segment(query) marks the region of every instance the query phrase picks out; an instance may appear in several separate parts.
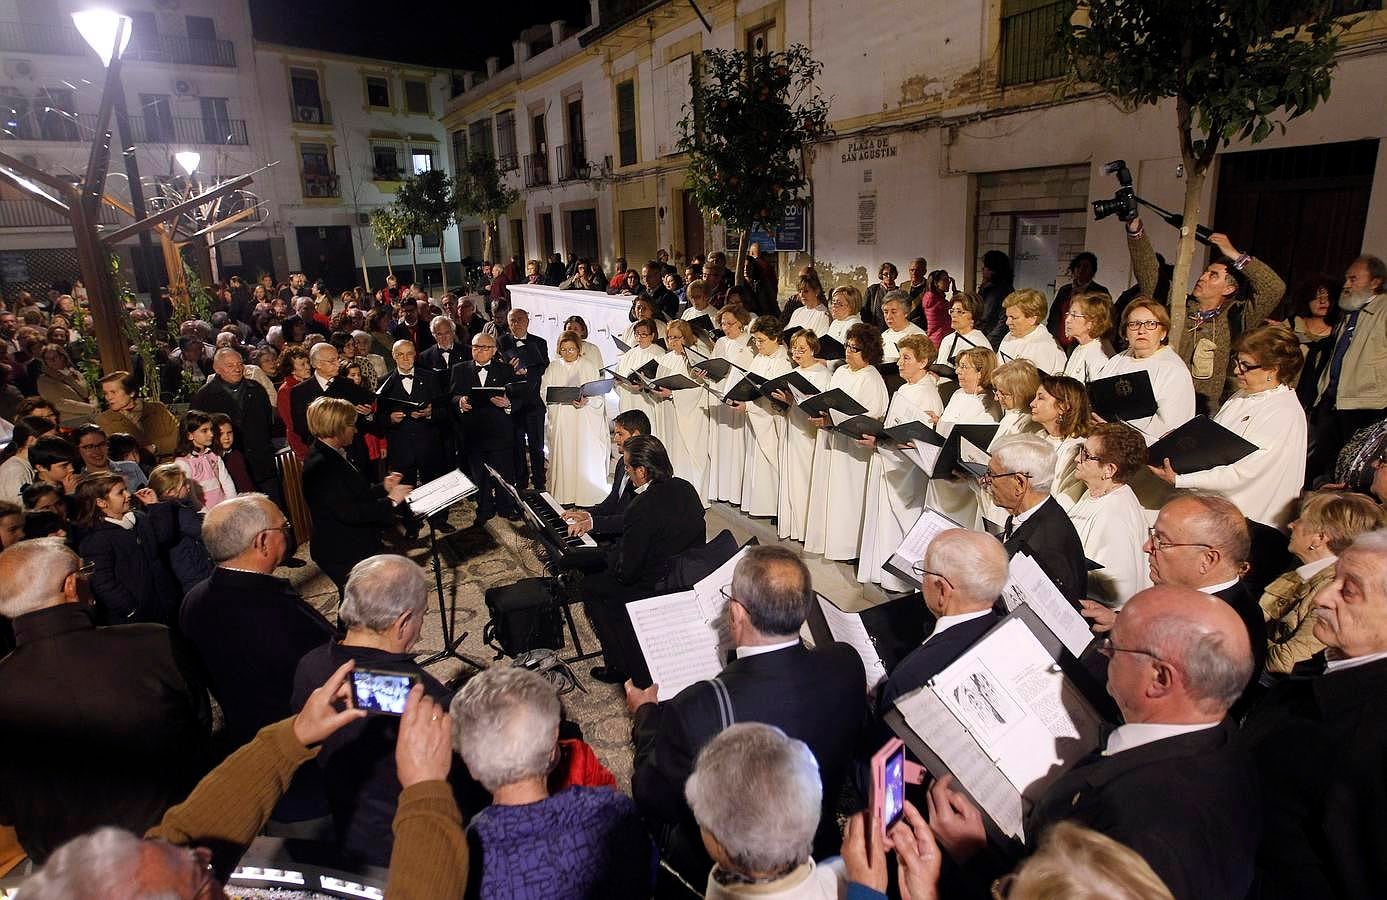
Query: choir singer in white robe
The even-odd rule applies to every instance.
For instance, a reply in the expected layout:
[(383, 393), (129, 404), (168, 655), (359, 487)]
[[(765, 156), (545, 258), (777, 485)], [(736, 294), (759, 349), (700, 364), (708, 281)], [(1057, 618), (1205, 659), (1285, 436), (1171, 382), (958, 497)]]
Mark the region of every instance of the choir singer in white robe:
[(975, 294), (964, 292), (957, 292), (952, 296), (948, 310), (952, 331), (942, 339), (939, 345), (937, 358), (940, 363), (953, 366), (959, 354), (968, 349), (985, 349), (991, 351), (992, 347), (985, 333), (975, 327), (976, 319), (983, 311), (983, 301)]
[(1043, 376), (1031, 405), (1032, 419), (1042, 430), (1041, 434), (1056, 450), (1056, 468), (1049, 493), (1066, 509), (1070, 509), (1083, 493), (1085, 487), (1076, 474), (1078, 455), (1091, 426), (1091, 416), (1087, 393), (1082, 383), (1068, 376)]
[[(815, 452), (805, 542), (806, 551), (823, 555), (827, 559), (847, 561), (857, 558), (862, 534), (868, 464), (873, 453), (848, 435), (826, 429), (830, 422), (826, 416), (811, 420), (820, 429)], [(847, 331), (846, 364), (835, 370), (829, 389), (840, 389), (866, 409), (864, 415), (881, 420), (887, 411), (889, 395), (881, 374), (875, 367), (882, 360), (881, 333), (874, 327), (861, 322)]]
[(854, 286), (848, 285), (835, 288), (830, 295), (829, 307), (830, 319), (827, 335), (840, 343), (845, 343), (848, 330), (854, 325), (862, 321), (860, 314), (862, 299), (861, 291)]
[[(706, 496), (709, 459), (709, 436), (711, 425), (706, 391), (700, 387), (676, 391), (660, 388), (654, 392), (658, 398), (661, 423), (659, 430), (665, 437), (664, 441), (676, 476), (685, 479), (699, 491), (701, 498)], [(694, 376), (689, 367), (688, 347), (696, 341), (694, 330), (685, 319), (669, 323), (665, 337), (670, 350), (660, 358), (656, 378), (672, 375)]]
[(1103, 606), (1118, 609), (1134, 594), (1151, 586), (1148, 561), (1142, 549), (1147, 537), (1148, 524), (1143, 510), (1129, 484), (1130, 479), (1146, 466), (1146, 444), (1139, 432), (1120, 424), (1101, 424), (1094, 427), (1079, 449), (1076, 475), (1085, 486), (1085, 492), (1068, 512), (1082, 543), (1086, 557), (1102, 567), (1088, 574), (1088, 598)]
[[(960, 352), (954, 362), (959, 388), (953, 393), (940, 416), (930, 423), (940, 435), (947, 437), (956, 424), (994, 424), (1002, 417), (1002, 411), (993, 398), (991, 378), (996, 367), (996, 354), (990, 349), (972, 348)], [(982, 525), (975, 480), (945, 473), (940, 477), (930, 479), (926, 497), (926, 504), (967, 528), (980, 530)]]
[[(804, 541), (813, 471), (813, 463), (818, 431), (809, 418), (793, 401), (798, 398), (782, 393), (773, 398), (788, 405), (786, 412), (785, 437), (782, 446), (780, 469), (781, 474), (777, 522), (778, 537)], [(798, 373), (820, 391), (827, 390), (831, 375), (825, 362), (817, 357), (820, 345), (813, 331), (802, 330), (794, 334), (790, 343), (790, 354)]]
[[(547, 403), (546, 438), (549, 454), (549, 493), (559, 504), (566, 505), (592, 506), (601, 502), (608, 493), (607, 468), (609, 457), (609, 436), (606, 419), (605, 396), (590, 396), (571, 403)], [(578, 387), (603, 377), (598, 368), (581, 355), (582, 339), (576, 332), (566, 331), (559, 336), (557, 350), (559, 358), (547, 367), (540, 386), (541, 397), (546, 398), (549, 387)]]
[[(1029, 359), (1017, 359), (999, 365), (991, 375), (993, 396), (1003, 412), (993, 439), (985, 449), (989, 454), (1001, 440), (1015, 435), (1040, 432), (1040, 425), (1032, 420), (1030, 408), (1040, 382), (1041, 373)], [(977, 507), (981, 514), (983, 527), (992, 533), (1000, 533), (1008, 513), (992, 501), (991, 492), (982, 487), (979, 482), (970, 479), (968, 483), (977, 496)]]
[(1100, 292), (1081, 292), (1073, 296), (1063, 321), (1066, 336), (1076, 343), (1066, 362), (1063, 374), (1075, 379), (1084, 384), (1100, 376), (1107, 363), (1108, 356), (1104, 346), (1112, 327), (1112, 304), (1108, 294)]
[(802, 305), (794, 310), (785, 329), (802, 328), (821, 336), (826, 334), (831, 322), (821, 283), (816, 273), (810, 268), (799, 277), (798, 297)]
[(1143, 370), (1148, 373), (1158, 408), (1154, 415), (1127, 423), (1141, 432), (1149, 445), (1194, 416), (1195, 394), (1192, 376), (1183, 361), (1165, 342), (1170, 326), (1169, 314), (1163, 305), (1147, 297), (1139, 297), (1130, 302), (1123, 313), (1122, 329), (1128, 348), (1110, 359), (1101, 374), (1105, 378)]
[[(714, 326), (707, 329), (703, 339), (699, 341), (695, 351), (705, 353), (711, 351), (712, 345), (711, 332), (716, 329), (718, 309), (712, 306), (708, 292), (707, 282), (702, 279), (696, 279), (689, 282), (686, 288), (686, 294), (689, 304), (681, 313), (681, 319), (687, 322), (707, 316)], [(694, 342), (690, 341), (687, 346), (694, 346)]]
[(997, 350), (1003, 362), (1024, 359), (1032, 361), (1040, 371), (1056, 375), (1064, 370), (1066, 359), (1064, 352), (1043, 325), (1047, 309), (1046, 299), (1040, 292), (1033, 289), (1022, 289), (1009, 294), (1003, 302), (1007, 332)]
[[(745, 449), (741, 506), (743, 512), (750, 516), (771, 517), (778, 513), (781, 447), (784, 437), (785, 419), (768, 398), (758, 397), (752, 401), (736, 404), (746, 415)], [(780, 324), (777, 316), (763, 315), (756, 318), (751, 328), (751, 343), (756, 353), (748, 368), (753, 375), (769, 380), (788, 373), (792, 366), (780, 338)]]
[[(708, 500), (740, 505), (745, 459), (745, 412), (734, 408), (705, 392), (712, 424), (708, 478)], [(727, 360), (733, 364), (726, 377), (711, 386), (720, 393), (724, 393), (740, 381), (751, 362), (750, 334), (744, 330), (752, 315), (741, 306), (722, 309), (717, 322), (724, 335), (715, 344), (713, 357)]]
[(596, 345), (588, 340), (589, 332), (586, 322), (582, 317), (575, 315), (567, 318), (564, 323), (564, 330), (573, 332), (580, 337), (582, 344), (581, 355), (600, 370), (605, 364), (601, 351)]
[(882, 332), (883, 348), (883, 361), (888, 363), (897, 361), (899, 353), (898, 348), (899, 342), (904, 338), (911, 335), (924, 335), (925, 331), (907, 318), (910, 305), (908, 294), (902, 291), (897, 290), (891, 292), (881, 301), (880, 308), (885, 327)]
[[(620, 413), (637, 408), (647, 415), (654, 427), (658, 416), (657, 401), (643, 387), (630, 384), (623, 379), (653, 360), (658, 360), (665, 352), (653, 343), (656, 331), (656, 322), (646, 319), (634, 324), (632, 337), (635, 342), (630, 349), (619, 357), (615, 373), (623, 378), (616, 381)], [(657, 432), (655, 436), (663, 440), (663, 436)]]
[(653, 304), (648, 298), (641, 296), (634, 300), (632, 306), (632, 316), (634, 316), (632, 323), (622, 335), (622, 341), (633, 348), (636, 346), (635, 329), (642, 322), (647, 321), (651, 322), (655, 330), (655, 339), (663, 341), (666, 334), (666, 323), (659, 318)]
[(1294, 332), (1282, 325), (1269, 325), (1245, 332), (1235, 344), (1233, 369), (1239, 390), (1221, 406), (1213, 421), (1259, 448), (1238, 462), (1198, 472), (1176, 474), (1167, 458), (1161, 467), (1150, 467), (1153, 474), (1177, 488), (1212, 490), (1223, 494), (1251, 519), (1285, 531), (1295, 511), (1295, 506), (1304, 482), (1307, 445), (1306, 416), (1291, 385), (1299, 373), (1304, 359)]
[[(881, 568), (923, 512), (928, 479), (923, 471), (891, 442), (878, 443), (869, 435), (860, 442), (863, 446), (876, 449), (869, 466), (864, 524), (857, 576), (859, 583), (878, 583), (886, 590), (896, 592), (916, 590), (914, 585)], [(898, 370), (905, 382), (891, 398), (884, 425), (889, 428), (910, 422), (928, 423), (928, 417), (942, 414), (943, 407), (934, 376), (927, 369), (935, 360), (935, 349), (927, 334), (903, 337), (899, 344)]]

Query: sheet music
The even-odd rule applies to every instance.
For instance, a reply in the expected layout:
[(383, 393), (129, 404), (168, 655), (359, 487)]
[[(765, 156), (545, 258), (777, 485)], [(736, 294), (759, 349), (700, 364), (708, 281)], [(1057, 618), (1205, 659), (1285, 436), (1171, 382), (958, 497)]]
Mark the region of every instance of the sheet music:
[(1007, 610), (1011, 611), (1024, 602), (1031, 608), (1046, 626), (1077, 659), (1094, 639), (1088, 622), (1061, 593), (1036, 561), (1023, 551), (1012, 556), (1009, 566), (1009, 579), (1003, 590), (1002, 598)]
[(455, 470), (413, 489), (407, 497), (407, 502), (411, 511), (417, 515), (426, 517), (476, 492), (478, 488), (459, 470)]
[(962, 527), (959, 524), (931, 508), (926, 508), (917, 521), (883, 567), (912, 583), (916, 578), (914, 567), (923, 560), (926, 550), (936, 535), (945, 530)]
[(830, 420), (830, 424), (835, 427), (854, 417), (851, 415), (832, 408), (827, 410)]
[(888, 675), (881, 659), (860, 615), (843, 611), (823, 596), (815, 595), (834, 640), (851, 646), (862, 659), (866, 673), (866, 682), (869, 689), (874, 687)]
[(718, 653), (718, 640), (716, 632), (704, 615), (694, 591), (686, 591), (628, 603), (626, 607), (633, 629), (654, 684), (658, 685), (657, 699), (662, 702), (671, 698), (690, 685), (716, 676), (722, 668)]
[(906, 445), (900, 445), (900, 452), (912, 461), (928, 475), (932, 474), (943, 448), (920, 440), (915, 440)]
[(710, 626), (720, 615), (725, 604), (721, 589), (730, 588), (735, 568), (748, 551), (745, 546), (715, 571), (695, 584), (692, 590), (696, 597), (696, 602), (706, 621)]
[(965, 438), (960, 438), (960, 444), (959, 457), (961, 461), (975, 463), (986, 467), (990, 461), (990, 456), (987, 451)]

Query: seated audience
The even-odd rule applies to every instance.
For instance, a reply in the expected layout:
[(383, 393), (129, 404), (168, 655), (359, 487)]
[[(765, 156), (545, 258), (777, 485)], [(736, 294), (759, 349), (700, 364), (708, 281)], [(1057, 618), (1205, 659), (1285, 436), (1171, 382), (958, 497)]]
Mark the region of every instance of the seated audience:
[(107, 410), (96, 414), (94, 422), (108, 435), (123, 433), (134, 435), (142, 447), (160, 457), (172, 456), (178, 441), (178, 421), (165, 405), (157, 400), (141, 398), (140, 393), (143, 386), (140, 378), (128, 372), (118, 371), (107, 375), (99, 381)]

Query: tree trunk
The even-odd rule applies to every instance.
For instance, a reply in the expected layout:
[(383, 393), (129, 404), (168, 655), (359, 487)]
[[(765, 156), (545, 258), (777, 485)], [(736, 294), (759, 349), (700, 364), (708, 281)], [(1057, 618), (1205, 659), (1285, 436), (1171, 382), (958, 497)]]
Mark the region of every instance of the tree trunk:
[(482, 258), (482, 262), (495, 262), (492, 258), (493, 236), (493, 220), (485, 219), (482, 222), (483, 239)]
[(1185, 159), (1186, 179), (1183, 209), (1183, 221), (1169, 291), (1169, 305), (1171, 320), (1169, 344), (1178, 354), (1187, 319), (1187, 300), (1190, 274), (1197, 245), (1196, 228), (1200, 220), (1202, 188), (1206, 177), (1206, 170), (1199, 167), (1195, 159)]
[(411, 273), (412, 285), (417, 285), (418, 278), (417, 267), (417, 241), (416, 236), (410, 235), (409, 240), (411, 256)]
[(394, 276), (391, 258), (391, 249), (389, 245), (383, 250), (387, 261), (387, 268), (388, 274)]
[(749, 249), (749, 238), (750, 228), (742, 229), (739, 239), (735, 267), (736, 277), (734, 283), (738, 285), (745, 285), (746, 281), (745, 274), (745, 268), (743, 262)]
[(446, 256), (445, 231), (440, 229), (438, 233), (439, 241), (442, 291), (445, 296), (448, 292), (448, 286), (446, 268)]

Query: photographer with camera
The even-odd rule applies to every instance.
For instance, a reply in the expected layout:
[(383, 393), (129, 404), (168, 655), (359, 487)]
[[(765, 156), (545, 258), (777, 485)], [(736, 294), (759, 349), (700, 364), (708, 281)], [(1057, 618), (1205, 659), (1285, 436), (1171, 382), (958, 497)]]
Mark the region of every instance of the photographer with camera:
[[(1232, 345), (1244, 331), (1260, 326), (1285, 293), (1286, 283), (1266, 264), (1235, 248), (1227, 235), (1196, 226), (1196, 238), (1219, 251), (1200, 276), (1186, 302), (1186, 324), (1176, 352), (1190, 369), (1197, 396), (1196, 411), (1214, 415), (1225, 397), (1238, 389), (1229, 372)], [(1111, 200), (1093, 201), (1096, 221), (1114, 214), (1125, 223), (1132, 269), (1143, 295), (1150, 295), (1170, 308), (1170, 297), (1156, 295), (1160, 266), (1139, 214), (1139, 204), (1147, 205), (1174, 227), (1182, 226), (1182, 217), (1158, 208), (1134, 194), (1131, 174), (1122, 159), (1106, 164), (1104, 172), (1116, 175), (1121, 185)]]

